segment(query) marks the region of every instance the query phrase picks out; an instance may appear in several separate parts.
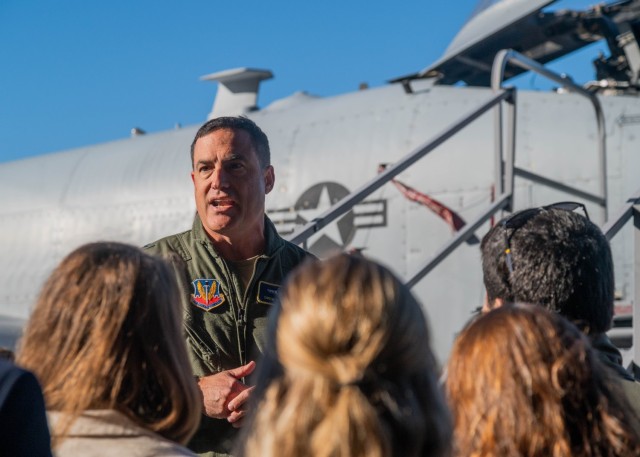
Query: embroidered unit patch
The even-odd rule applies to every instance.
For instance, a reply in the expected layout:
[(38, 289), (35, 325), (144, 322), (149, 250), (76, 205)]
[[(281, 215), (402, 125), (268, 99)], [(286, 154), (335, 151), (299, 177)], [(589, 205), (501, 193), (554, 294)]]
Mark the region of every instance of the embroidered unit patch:
[(213, 279), (197, 279), (192, 282), (194, 288), (194, 292), (190, 297), (192, 303), (202, 309), (208, 311), (221, 305), (225, 300), (224, 296), (220, 291), (220, 281)]
[(279, 285), (269, 283), (262, 281), (259, 284), (258, 289), (257, 302), (263, 304), (268, 304), (270, 305), (274, 303), (277, 296), (278, 291), (280, 287)]

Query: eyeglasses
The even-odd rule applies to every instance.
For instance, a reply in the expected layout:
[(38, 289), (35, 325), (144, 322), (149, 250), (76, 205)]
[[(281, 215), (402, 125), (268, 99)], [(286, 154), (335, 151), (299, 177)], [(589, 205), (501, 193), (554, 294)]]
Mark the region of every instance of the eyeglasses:
[[(541, 207), (532, 208), (519, 212), (506, 219), (501, 222), (503, 229), (505, 241), (505, 252), (507, 266), (510, 273), (514, 272), (510, 241), (517, 230), (527, 224), (527, 222), (540, 213), (552, 209), (557, 209), (571, 211), (581, 208), (584, 212), (585, 217), (589, 220), (588, 212), (584, 204), (576, 202), (560, 202)], [(507, 229), (512, 229), (511, 234), (507, 235)]]

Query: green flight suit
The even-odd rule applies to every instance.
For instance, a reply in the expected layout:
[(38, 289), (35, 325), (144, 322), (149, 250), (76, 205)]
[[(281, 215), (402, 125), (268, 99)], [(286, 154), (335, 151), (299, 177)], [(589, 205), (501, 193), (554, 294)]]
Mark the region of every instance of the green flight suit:
[[(235, 368), (245, 364), (264, 352), (267, 314), (274, 300), (276, 292), (289, 272), (304, 260), (309, 254), (299, 247), (281, 238), (270, 220), (265, 215), (265, 252), (257, 258), (253, 274), (244, 293), (241, 279), (225, 260), (217, 253), (204, 229), (200, 218), (196, 215), (192, 230), (161, 239), (144, 247), (148, 252), (165, 257), (177, 254), (184, 262), (183, 272), (179, 273), (184, 312), (184, 326), (188, 352), (194, 375), (200, 377)], [(207, 456), (226, 456), (231, 450), (238, 431), (225, 420), (203, 416), (200, 427), (188, 446), (196, 453)]]

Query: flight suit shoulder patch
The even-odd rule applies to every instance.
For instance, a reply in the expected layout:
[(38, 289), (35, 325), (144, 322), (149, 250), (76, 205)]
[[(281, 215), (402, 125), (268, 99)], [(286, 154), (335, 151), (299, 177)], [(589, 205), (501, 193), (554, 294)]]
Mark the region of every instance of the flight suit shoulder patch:
[(221, 291), (221, 286), (220, 281), (213, 279), (196, 279), (191, 282), (194, 290), (194, 291), (190, 296), (191, 303), (200, 308), (206, 311), (209, 311), (221, 305), (226, 301), (224, 295)]

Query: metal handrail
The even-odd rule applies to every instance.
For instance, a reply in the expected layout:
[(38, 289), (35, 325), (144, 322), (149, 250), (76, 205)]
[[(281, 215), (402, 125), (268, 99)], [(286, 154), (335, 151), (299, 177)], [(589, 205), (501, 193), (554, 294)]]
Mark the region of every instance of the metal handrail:
[[(511, 99), (504, 99), (510, 102), (509, 125), (507, 131), (508, 136), (507, 140), (508, 146), (506, 160), (503, 160), (503, 143), (502, 112), (501, 105), (496, 106), (496, 119), (495, 136), (496, 156), (495, 160), (496, 176), (496, 189), (499, 195), (497, 201), (484, 213), (472, 223), (467, 226), (445, 245), (435, 256), (420, 267), (407, 282), (410, 287), (414, 286), (421, 279), (432, 270), (458, 246), (470, 237), (471, 233), (497, 212), (501, 210), (513, 210), (514, 178), (516, 174), (527, 177), (534, 175), (515, 166), (515, 91)], [(538, 182), (579, 195), (597, 203), (604, 208), (604, 219), (606, 220), (606, 153), (604, 122), (604, 118), (600, 103), (597, 97), (578, 86), (567, 75), (559, 75), (547, 69), (538, 63), (512, 50), (502, 50), (497, 53), (493, 64), (491, 82), (493, 91), (500, 92), (506, 89), (502, 85), (507, 62), (537, 73), (559, 83), (567, 89), (578, 93), (588, 98), (592, 103), (596, 112), (600, 142), (599, 146), (601, 165), (601, 174), (602, 197), (590, 195), (585, 196), (585, 192), (576, 190), (568, 186), (557, 183), (543, 177), (535, 176)]]
[(510, 203), (511, 198), (511, 194), (502, 194), (487, 210), (474, 220), (463, 227), (450, 242), (449, 242), (436, 254), (416, 273), (405, 283), (410, 289), (416, 284), (461, 244), (471, 237), (476, 230), (498, 211), (507, 208)]
[(633, 298), (631, 339), (633, 348), (632, 359), (637, 365), (640, 361), (640, 257), (640, 212), (638, 208), (640, 204), (640, 189), (638, 189), (626, 202), (614, 218), (606, 223), (602, 230), (608, 240), (611, 241), (619, 232), (621, 228), (632, 219), (635, 227), (635, 232), (633, 245), (634, 257), (634, 293)]
[(410, 166), (436, 148), (486, 112), (511, 96), (513, 89), (501, 90), (492, 98), (459, 119), (451, 125), (411, 152), (399, 161), (371, 180), (333, 205), (326, 211), (319, 216), (293, 232), (288, 238), (291, 243), (298, 244), (305, 242), (308, 238), (345, 213)]
[[(492, 216), (499, 211), (512, 209), (515, 174), (528, 176), (526, 171), (516, 169), (515, 164), (515, 89), (501, 87), (507, 62), (535, 72), (559, 83), (567, 89), (587, 97), (593, 104), (597, 117), (601, 174), (601, 196), (588, 195), (581, 190), (582, 196), (602, 206), (606, 220), (607, 204), (606, 159), (606, 136), (603, 112), (599, 100), (595, 96), (574, 83), (568, 76), (554, 73), (532, 60), (512, 50), (503, 50), (498, 52), (494, 61), (491, 82), (496, 95), (491, 99), (462, 117), (450, 126), (411, 152), (401, 160), (355, 191), (340, 200), (319, 216), (292, 233), (288, 240), (296, 244), (303, 243), (311, 236), (348, 211), (365, 198), (468, 125), (490, 109), (496, 107), (496, 186), (499, 196), (486, 211), (465, 226), (437, 253), (418, 270), (407, 282), (408, 287), (412, 287), (416, 284), (461, 244), (471, 237), (475, 231)], [(504, 100), (511, 105), (507, 141), (508, 145), (506, 161), (503, 161), (503, 136), (501, 104)], [(541, 182), (556, 188), (561, 185), (543, 177), (536, 177)], [(563, 189), (569, 192), (575, 192), (573, 188), (565, 185)]]
[(603, 221), (607, 221), (607, 175), (606, 152), (606, 134), (604, 117), (602, 107), (597, 96), (574, 83), (570, 76), (563, 74), (561, 75), (553, 72), (537, 62), (513, 50), (509, 49), (499, 51), (496, 55), (493, 65), (491, 79), (491, 86), (495, 91), (504, 89), (502, 85), (507, 64), (515, 65), (526, 70), (532, 71), (560, 84), (566, 89), (581, 95), (589, 99), (594, 108), (596, 116), (598, 132), (598, 147), (600, 166), (600, 196), (590, 199), (600, 205), (603, 209), (604, 216)]
[(527, 180), (541, 184), (546, 186), (572, 195), (576, 197), (599, 205), (604, 207), (606, 203), (602, 197), (593, 194), (577, 188), (545, 177), (524, 169), (518, 167), (514, 167), (514, 174)]
[(617, 215), (605, 224), (602, 228), (602, 230), (606, 237), (610, 241), (614, 238), (619, 231), (634, 215), (634, 205), (640, 204), (640, 189), (638, 189), (627, 201), (623, 207), (618, 211)]

